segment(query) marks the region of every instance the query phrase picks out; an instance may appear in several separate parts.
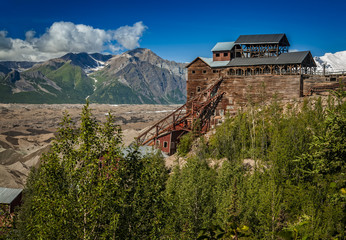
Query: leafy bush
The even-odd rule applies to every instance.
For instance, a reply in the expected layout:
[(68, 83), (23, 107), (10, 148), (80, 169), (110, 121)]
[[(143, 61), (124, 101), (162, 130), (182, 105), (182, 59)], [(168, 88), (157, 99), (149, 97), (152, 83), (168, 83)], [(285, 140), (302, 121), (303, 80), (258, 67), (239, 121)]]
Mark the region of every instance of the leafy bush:
[(180, 141), (177, 148), (177, 152), (179, 156), (186, 156), (189, 151), (191, 150), (192, 144), (194, 140), (193, 134), (194, 133), (190, 132), (184, 135), (180, 138)]

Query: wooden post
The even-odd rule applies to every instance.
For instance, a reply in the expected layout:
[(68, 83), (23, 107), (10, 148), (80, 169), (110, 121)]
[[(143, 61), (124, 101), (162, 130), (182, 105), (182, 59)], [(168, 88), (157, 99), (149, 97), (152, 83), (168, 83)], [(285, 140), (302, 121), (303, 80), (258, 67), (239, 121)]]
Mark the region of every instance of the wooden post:
[(173, 116), (173, 130), (175, 130), (175, 114), (173, 114), (172, 118)]

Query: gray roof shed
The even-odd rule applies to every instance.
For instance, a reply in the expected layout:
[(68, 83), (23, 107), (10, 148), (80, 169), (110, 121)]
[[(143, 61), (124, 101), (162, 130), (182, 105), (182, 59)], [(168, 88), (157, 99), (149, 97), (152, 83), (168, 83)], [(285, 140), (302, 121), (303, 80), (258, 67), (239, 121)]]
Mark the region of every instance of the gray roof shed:
[(300, 52), (294, 52), (284, 53), (280, 54), (278, 57), (274, 57), (252, 58), (236, 58), (231, 60), (231, 61), (226, 65), (230, 67), (245, 66), (268, 65), (292, 64), (299, 64), (303, 63), (304, 60), (311, 55), (309, 51), (304, 51)]
[(23, 191), (23, 189), (19, 189), (7, 188), (0, 187), (0, 204), (11, 204), (14, 199)]
[(299, 52), (294, 52), (284, 53), (280, 54), (277, 60), (276, 64), (291, 64), (302, 63), (309, 54), (311, 52), (307, 51), (301, 51)]
[(289, 46), (289, 43), (285, 34), (260, 34), (256, 35), (240, 35), (236, 41), (234, 42), (237, 44), (277, 44), (281, 43), (281, 45), (285, 46)]
[(213, 48), (211, 51), (213, 52), (216, 51), (229, 51), (234, 47), (235, 43), (233, 42), (218, 42)]

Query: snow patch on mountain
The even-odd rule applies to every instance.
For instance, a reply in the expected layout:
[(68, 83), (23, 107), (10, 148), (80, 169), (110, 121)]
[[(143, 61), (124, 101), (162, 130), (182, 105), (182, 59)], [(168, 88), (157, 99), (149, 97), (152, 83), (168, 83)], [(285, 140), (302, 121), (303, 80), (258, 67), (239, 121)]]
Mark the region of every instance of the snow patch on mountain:
[(96, 66), (93, 67), (89, 66), (85, 68), (83, 68), (83, 69), (87, 74), (90, 73), (100, 70), (104, 67), (106, 62), (105, 61), (101, 61), (94, 58), (90, 55), (90, 58), (95, 61)]
[(317, 67), (317, 71), (323, 71), (324, 64), (326, 72), (346, 72), (346, 51), (339, 51), (341, 52), (331, 53), (327, 53), (323, 56), (319, 57), (314, 57)]

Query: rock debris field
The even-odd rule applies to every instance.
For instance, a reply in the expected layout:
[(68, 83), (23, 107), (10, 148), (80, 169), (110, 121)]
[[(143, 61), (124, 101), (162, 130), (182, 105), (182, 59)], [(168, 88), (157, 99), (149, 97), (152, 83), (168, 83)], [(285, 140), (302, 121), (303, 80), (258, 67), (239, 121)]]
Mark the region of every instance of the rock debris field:
[[(49, 151), (51, 141), (54, 139), (54, 135), (62, 119), (64, 112), (68, 112), (74, 122), (79, 122), (83, 104), (0, 104), (0, 187), (23, 188), (31, 167), (35, 167), (39, 165), (41, 153)], [(131, 143), (134, 139), (142, 131), (170, 113), (181, 105), (123, 105), (90, 104), (90, 108), (93, 115), (99, 122), (105, 122), (108, 111), (115, 117), (115, 123), (121, 126), (123, 131), (123, 142), (125, 146)]]

